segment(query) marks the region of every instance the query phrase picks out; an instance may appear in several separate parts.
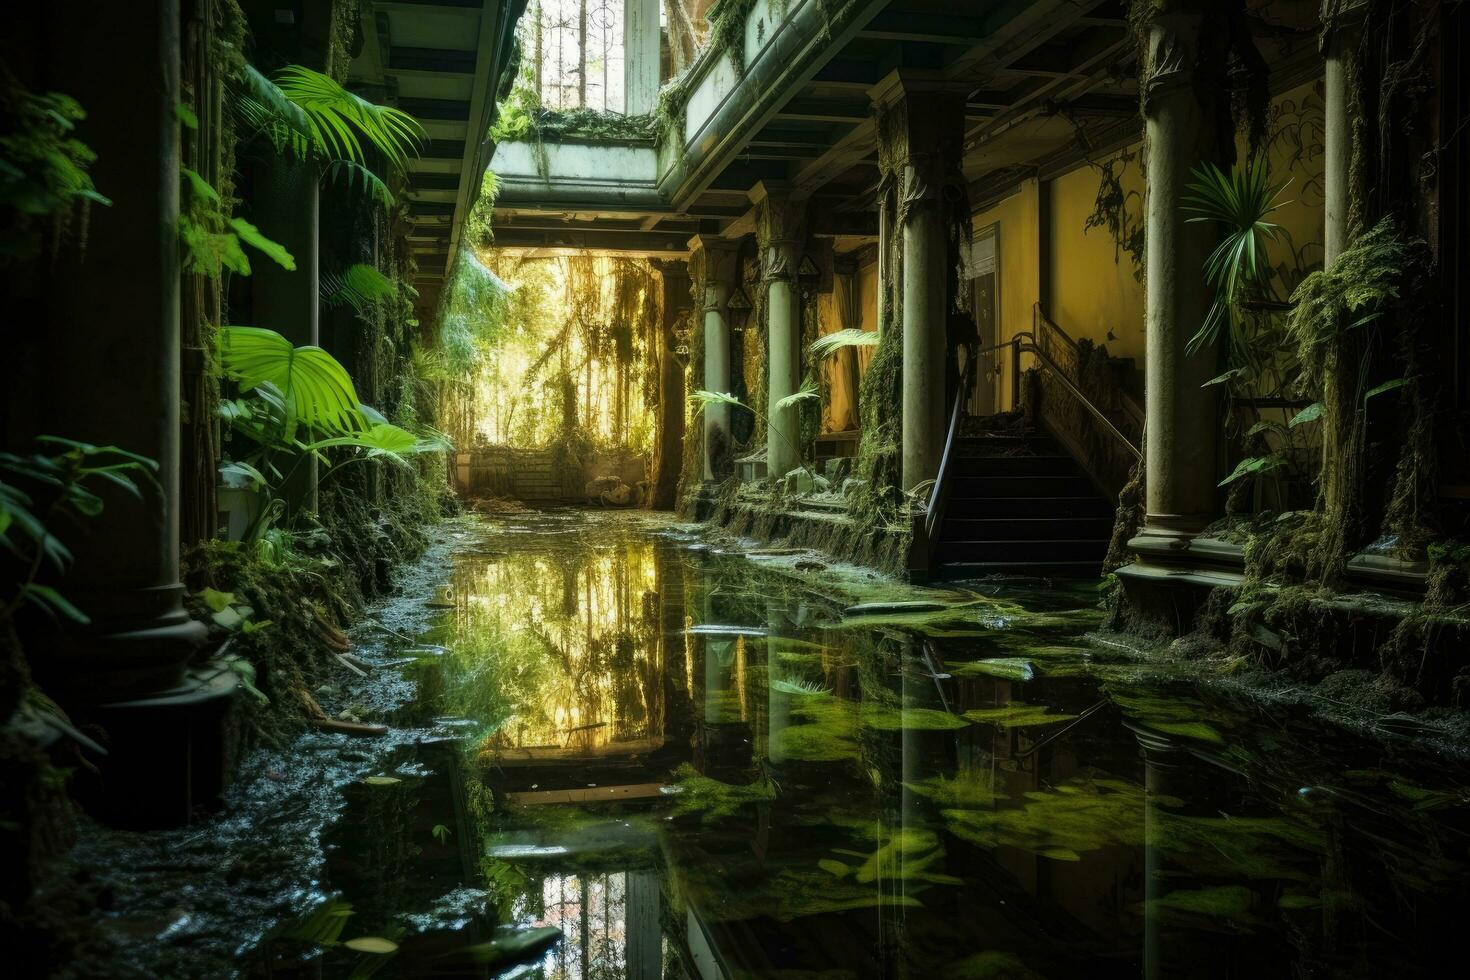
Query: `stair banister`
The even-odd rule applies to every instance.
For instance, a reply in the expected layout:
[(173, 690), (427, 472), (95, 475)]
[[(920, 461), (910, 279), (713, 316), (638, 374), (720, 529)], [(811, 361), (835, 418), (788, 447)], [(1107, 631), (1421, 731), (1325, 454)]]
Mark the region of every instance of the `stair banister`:
[(946, 440), (935, 480), (930, 494), (925, 522), (926, 535), (931, 542), (941, 522), (948, 496), (951, 464), (964, 416), (964, 406), (969, 397), (974, 367), (980, 354), (989, 351), (976, 351), (970, 347), (970, 353), (962, 370), (951, 413)]

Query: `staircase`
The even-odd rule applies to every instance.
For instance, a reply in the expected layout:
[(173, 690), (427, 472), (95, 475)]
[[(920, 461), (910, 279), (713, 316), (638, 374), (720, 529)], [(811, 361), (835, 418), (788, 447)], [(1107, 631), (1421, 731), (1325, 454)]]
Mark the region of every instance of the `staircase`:
[(969, 579), (1001, 574), (1063, 578), (1096, 578), (1100, 573), (1112, 533), (1115, 505), (1101, 495), (1073, 458), (1045, 434), (1025, 426), (987, 430), (978, 428), (979, 419), (969, 419), (955, 443), (947, 503), (931, 548), (933, 576), (938, 579)]

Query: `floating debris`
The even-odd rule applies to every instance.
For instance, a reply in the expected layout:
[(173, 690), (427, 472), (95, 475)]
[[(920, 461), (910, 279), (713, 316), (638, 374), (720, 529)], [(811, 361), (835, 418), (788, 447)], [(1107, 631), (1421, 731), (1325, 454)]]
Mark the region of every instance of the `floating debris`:
[(1023, 658), (993, 658), (966, 663), (949, 665), (950, 672), (957, 676), (987, 675), (1014, 681), (1032, 681), (1035, 677), (1035, 668), (1031, 661)]

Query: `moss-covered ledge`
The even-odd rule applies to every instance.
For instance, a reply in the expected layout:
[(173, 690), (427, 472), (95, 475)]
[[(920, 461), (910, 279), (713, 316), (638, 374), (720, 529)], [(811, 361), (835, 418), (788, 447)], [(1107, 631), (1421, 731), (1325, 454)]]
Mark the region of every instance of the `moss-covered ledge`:
[(902, 579), (910, 577), (913, 528), (864, 519), (853, 513), (832, 495), (784, 495), (752, 485), (731, 484), (697, 494), (691, 513), (726, 533), (775, 546), (817, 551), (837, 561), (853, 563)]

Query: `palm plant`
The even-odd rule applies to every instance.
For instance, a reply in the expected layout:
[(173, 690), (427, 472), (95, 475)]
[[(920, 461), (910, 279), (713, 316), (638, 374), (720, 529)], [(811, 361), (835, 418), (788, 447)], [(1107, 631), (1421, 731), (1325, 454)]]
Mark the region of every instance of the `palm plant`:
[[(322, 302), (329, 306), (350, 305), (359, 315), (381, 302), (391, 299), (397, 294), (400, 284), (382, 273), (373, 265), (359, 263), (351, 266), (344, 272), (323, 275), (319, 289)], [(405, 284), (403, 288), (412, 289)]]
[(854, 328), (846, 328), (818, 337), (808, 348), (811, 354), (819, 360), (841, 349), (852, 347), (876, 347), (881, 336), (875, 331), (866, 331)]
[[(745, 409), (764, 422), (768, 431), (775, 431), (793, 452), (804, 470), (815, 478), (816, 474), (806, 462), (800, 449), (779, 429), (772, 430), (769, 418), (729, 393), (720, 393), (703, 390), (697, 390), (690, 394), (690, 398), (701, 410), (710, 405), (725, 405)], [(799, 406), (803, 402), (820, 398), (816, 386), (808, 384), (797, 391), (779, 400), (772, 405), (772, 412), (779, 412)]]
[(254, 130), (268, 137), (279, 151), (320, 164), (324, 175), (344, 175), (349, 183), (360, 183), (385, 207), (391, 207), (394, 199), (385, 182), (369, 168), (364, 143), (380, 153), (394, 171), (405, 172), (409, 158), (417, 154), (424, 139), (424, 130), (412, 116), (394, 107), (376, 105), (352, 94), (328, 76), (298, 65), (289, 65), (277, 72), (274, 82), (247, 64), (239, 74), (235, 106), (239, 115)]
[(1269, 290), (1271, 285), (1266, 243), (1279, 240), (1287, 234), (1280, 226), (1265, 219), (1285, 204), (1279, 198), (1287, 184), (1271, 184), (1264, 158), (1259, 156), (1244, 168), (1234, 168), (1228, 175), (1212, 163), (1193, 170), (1196, 181), (1188, 185), (1182, 210), (1189, 215), (1188, 223), (1213, 222), (1223, 227), (1223, 238), (1205, 261), (1204, 279), (1215, 288), (1215, 299), (1202, 325), (1189, 342), (1186, 350), (1191, 354), (1218, 341), (1222, 330), (1227, 330), (1232, 357), (1242, 364), (1249, 360), (1249, 346), (1243, 334), (1238, 306), (1246, 289)]
[[(285, 508), (280, 491), (304, 460), (317, 459), (328, 466), (321, 478), (324, 482), (344, 466), (357, 461), (380, 460), (407, 467), (412, 455), (449, 449), (449, 441), (436, 431), (417, 434), (389, 422), (381, 413), (359, 401), (348, 371), (324, 349), (312, 346), (296, 347), (278, 333), (262, 328), (232, 326), (220, 328), (215, 368), (218, 375), (237, 383), (242, 393), (250, 396), (221, 401), (218, 414), (231, 433), (243, 436), (254, 447), (221, 463), (220, 472), (226, 483), (265, 493), (267, 500), (245, 536), (254, 541)], [(327, 449), (351, 449), (353, 453), (334, 462), (324, 454)], [(284, 473), (276, 463), (283, 457), (291, 459)]]
[(103, 499), (90, 487), (106, 482), (134, 496), (140, 496), (139, 477), (152, 482), (158, 466), (155, 461), (113, 446), (99, 446), (53, 436), (41, 436), (36, 439), (47, 450), (26, 455), (0, 452), (0, 547), (20, 563), (20, 573), (11, 593), (0, 597), (0, 625), (9, 621), (23, 604), (31, 603), (51, 615), (60, 615), (85, 625), (89, 619), (55, 588), (36, 581), (44, 567), (49, 566), (58, 574), (64, 572), (71, 561), (71, 552), (50, 528), (59, 517), (92, 518), (103, 512)]

